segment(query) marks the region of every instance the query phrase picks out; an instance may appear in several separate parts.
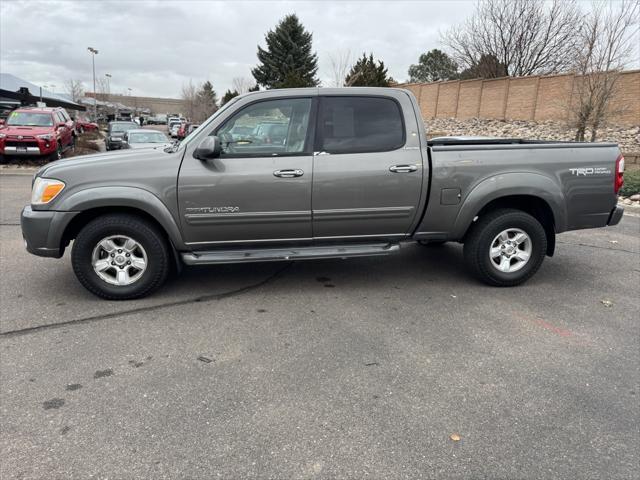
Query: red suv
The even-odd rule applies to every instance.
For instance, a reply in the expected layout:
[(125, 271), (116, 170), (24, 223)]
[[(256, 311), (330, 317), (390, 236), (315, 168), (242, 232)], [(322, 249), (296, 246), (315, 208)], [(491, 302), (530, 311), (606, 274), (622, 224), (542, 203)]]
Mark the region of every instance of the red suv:
[(11, 112), (6, 120), (5, 124), (0, 128), (0, 156), (51, 156), (55, 159), (61, 158), (64, 151), (75, 149), (75, 124), (63, 108), (50, 108), (22, 107)]

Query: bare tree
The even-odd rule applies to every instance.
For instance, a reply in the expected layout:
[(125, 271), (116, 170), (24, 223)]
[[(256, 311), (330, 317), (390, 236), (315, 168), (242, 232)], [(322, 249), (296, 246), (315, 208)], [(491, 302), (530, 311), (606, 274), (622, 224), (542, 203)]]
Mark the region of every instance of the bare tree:
[(109, 91), (109, 83), (107, 78), (100, 78), (100, 77), (96, 79), (96, 88), (97, 92), (93, 92), (99, 94), (100, 94), (102, 100), (106, 100), (108, 97), (110, 92)]
[(352, 55), (350, 50), (346, 50), (344, 51), (338, 51), (329, 55), (329, 59), (331, 66), (331, 75), (332, 73), (331, 84), (332, 87), (345, 87), (345, 79), (351, 68), (353, 60)]
[(571, 62), (577, 39), (576, 30), (581, 24), (582, 15), (574, 0), (480, 0), (473, 15), (464, 24), (453, 27), (442, 35), (442, 43), (449, 48), (455, 60), (464, 68), (470, 69), (476, 67), (484, 56), (492, 56), (506, 68), (507, 76), (517, 76), (558, 73), (565, 70)]
[(181, 91), (181, 97), (184, 102), (185, 108), (185, 115), (190, 119), (196, 118), (198, 107), (198, 87), (194, 85), (191, 78), (187, 84), (183, 84)]
[(598, 129), (608, 116), (617, 113), (612, 108), (611, 101), (615, 96), (621, 71), (627, 64), (638, 42), (638, 26), (640, 19), (640, 2), (636, 0), (623, 0), (619, 2), (595, 2), (591, 11), (584, 21), (584, 25), (580, 32), (580, 39), (572, 71), (577, 75), (574, 82), (574, 90), (570, 107), (576, 127), (575, 141), (584, 141), (587, 128), (591, 130), (590, 141), (596, 141)]
[(84, 87), (81, 80), (70, 79), (65, 82), (64, 88), (71, 98), (72, 101), (77, 103), (84, 94)]
[(232, 80), (232, 89), (240, 94), (243, 94), (248, 92), (255, 88), (256, 84), (254, 80), (244, 77), (234, 77)]

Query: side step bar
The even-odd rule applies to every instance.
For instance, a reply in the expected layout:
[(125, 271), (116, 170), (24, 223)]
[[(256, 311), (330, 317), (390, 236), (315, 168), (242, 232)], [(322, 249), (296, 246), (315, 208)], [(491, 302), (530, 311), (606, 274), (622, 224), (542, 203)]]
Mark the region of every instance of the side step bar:
[(316, 259), (345, 258), (363, 256), (379, 256), (386, 255), (396, 252), (400, 249), (400, 245), (396, 243), (370, 243), (368, 244), (348, 244), (325, 246), (308, 246), (284, 248), (277, 248), (221, 250), (192, 252), (181, 254), (184, 263), (188, 265), (197, 265), (254, 262), (261, 262)]

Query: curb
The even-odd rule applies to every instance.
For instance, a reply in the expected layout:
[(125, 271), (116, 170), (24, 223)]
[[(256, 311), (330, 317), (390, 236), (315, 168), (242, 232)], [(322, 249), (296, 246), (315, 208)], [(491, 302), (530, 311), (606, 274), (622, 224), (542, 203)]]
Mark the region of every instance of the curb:
[(0, 167), (0, 175), (13, 175), (32, 176), (41, 167)]

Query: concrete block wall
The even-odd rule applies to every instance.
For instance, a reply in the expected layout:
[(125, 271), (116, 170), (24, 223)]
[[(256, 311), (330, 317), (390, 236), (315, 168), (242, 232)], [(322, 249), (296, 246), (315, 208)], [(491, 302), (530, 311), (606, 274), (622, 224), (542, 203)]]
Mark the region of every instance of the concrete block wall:
[[(577, 82), (583, 81), (581, 77), (570, 74), (545, 76), (511, 77), (428, 83), (402, 84), (398, 87), (410, 89), (419, 101), (421, 111), (424, 119), (439, 118), (454, 118), (465, 119), (477, 117), (482, 118), (544, 121), (549, 120), (563, 121), (570, 118), (571, 105), (574, 100)], [(616, 94), (611, 103), (611, 122), (623, 125), (640, 125), (640, 70), (623, 72), (617, 82)]]

